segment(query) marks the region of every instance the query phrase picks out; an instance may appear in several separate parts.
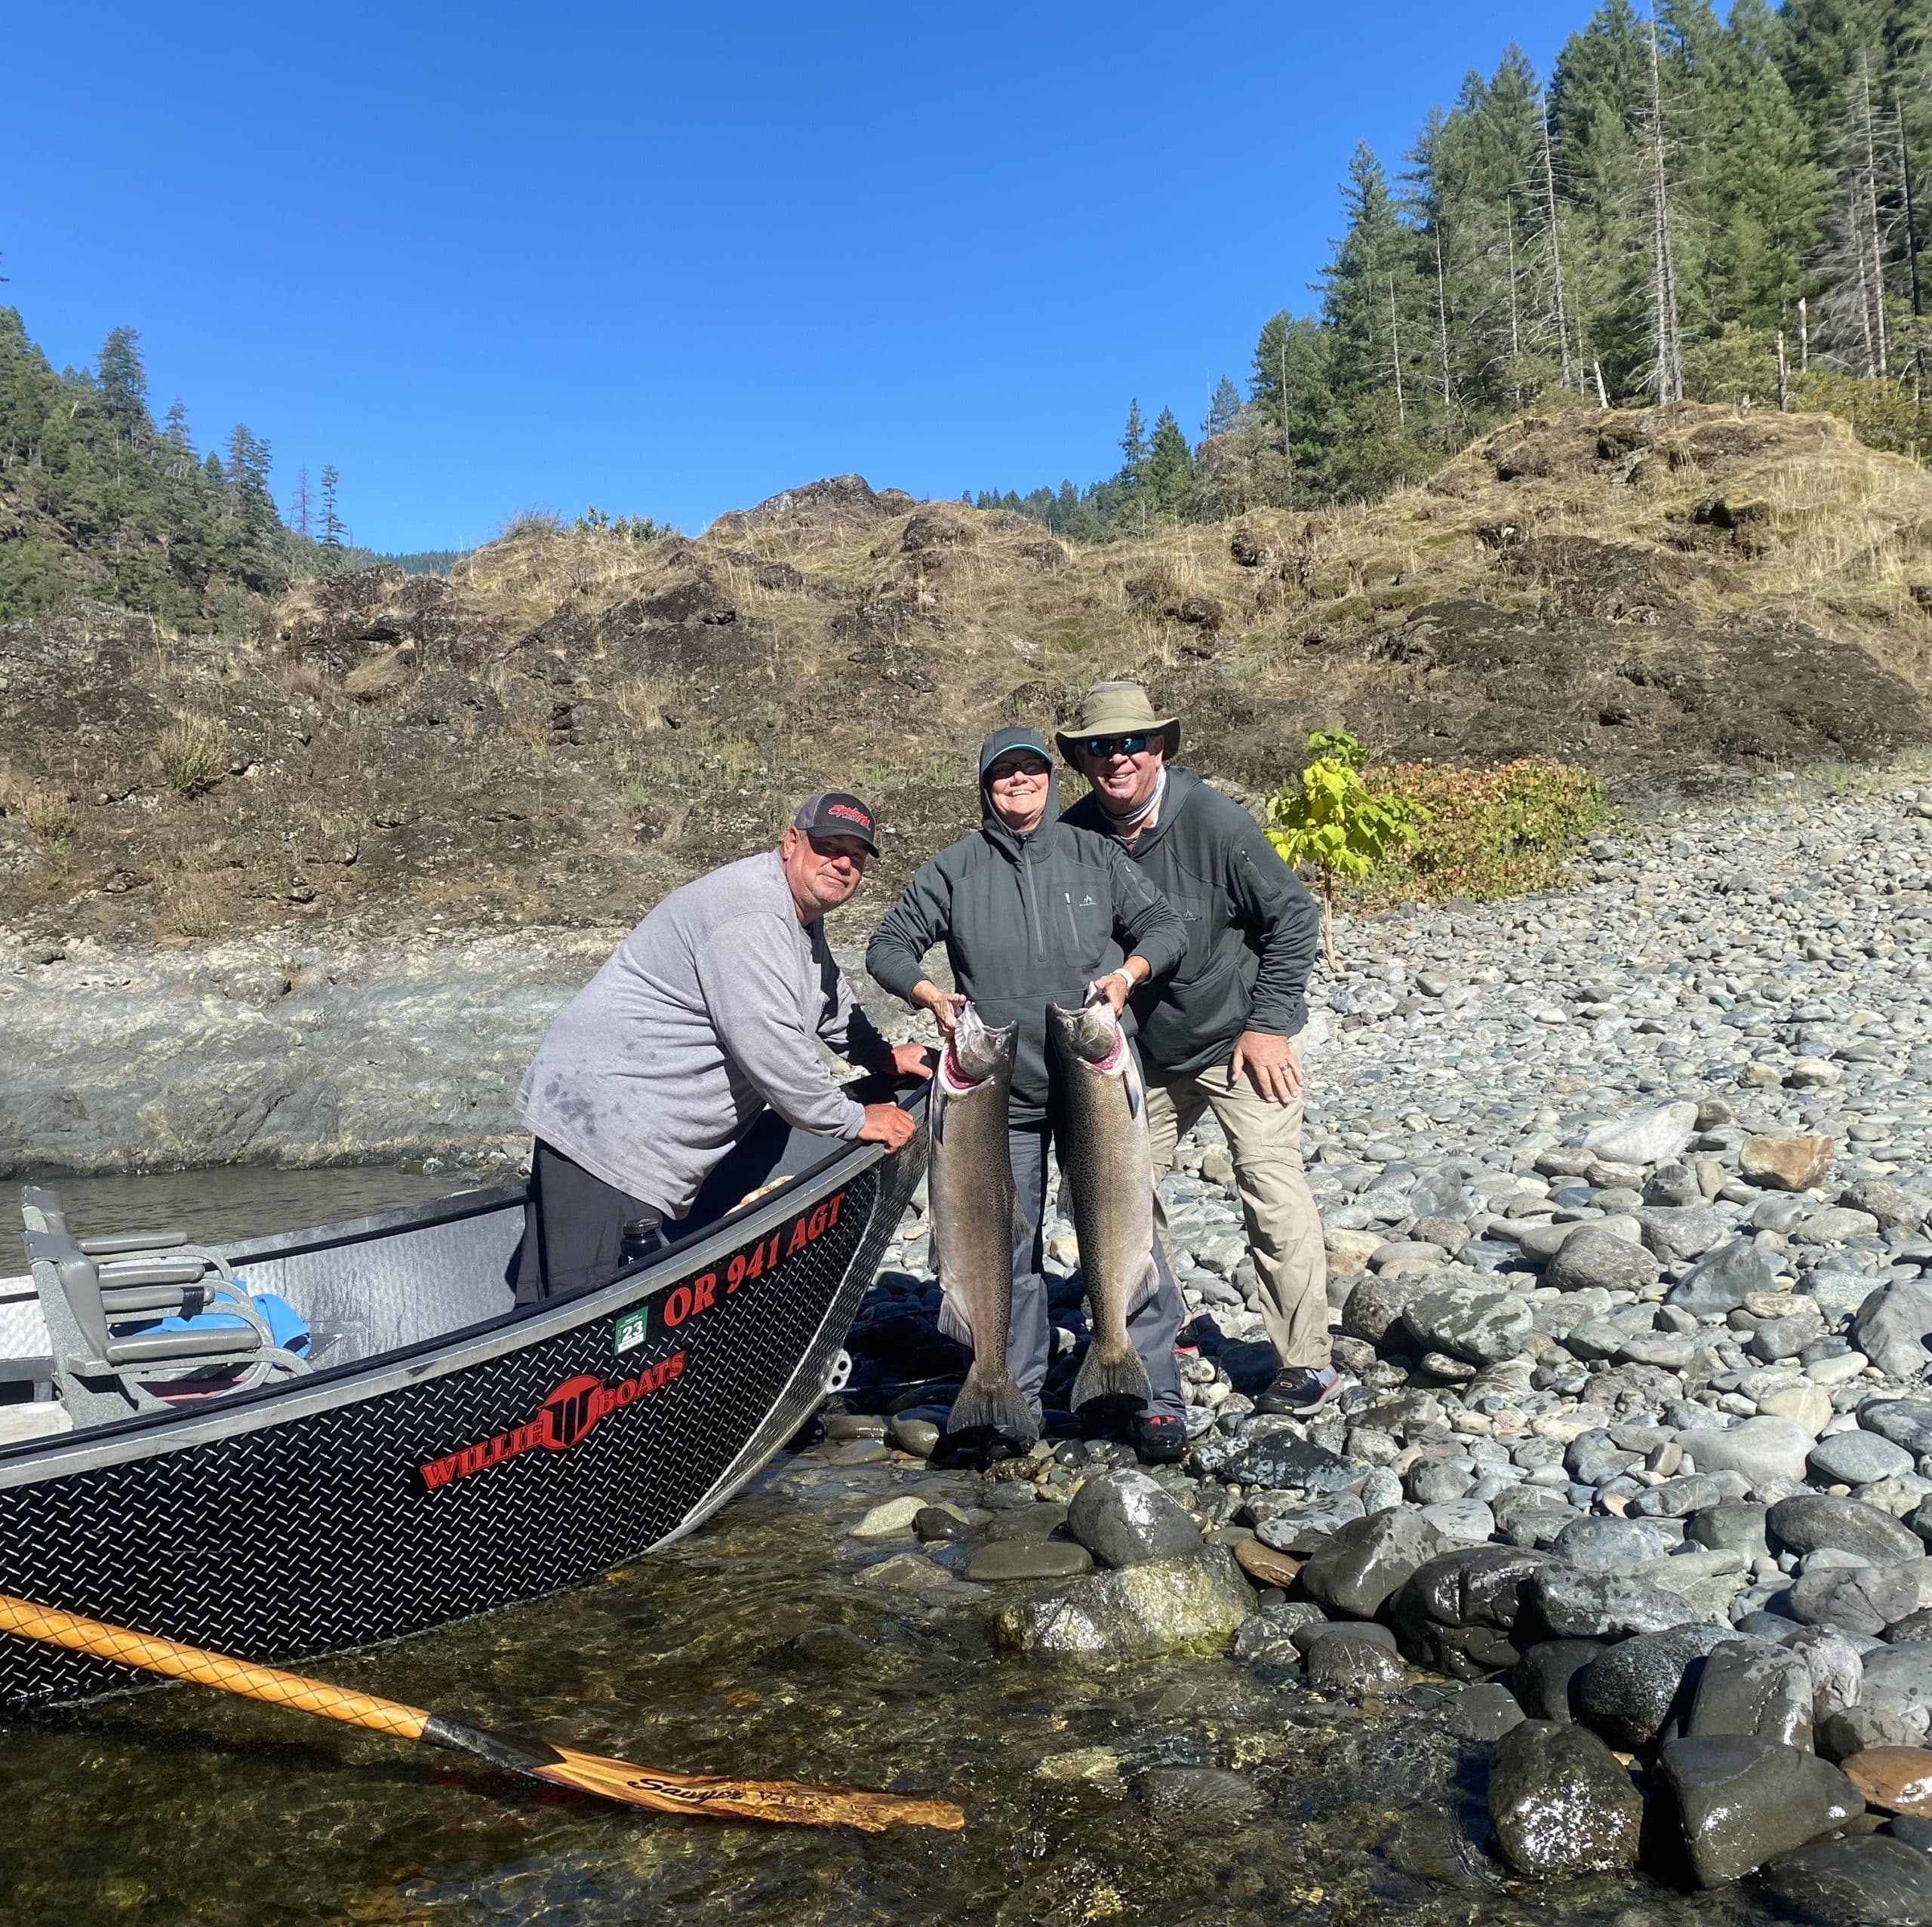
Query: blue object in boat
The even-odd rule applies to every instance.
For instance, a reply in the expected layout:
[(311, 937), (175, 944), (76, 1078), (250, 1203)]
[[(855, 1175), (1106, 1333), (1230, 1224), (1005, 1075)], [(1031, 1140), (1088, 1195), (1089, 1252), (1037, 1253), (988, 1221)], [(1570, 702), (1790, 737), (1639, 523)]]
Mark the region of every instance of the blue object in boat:
[[(252, 1303), (268, 1324), (273, 1344), (297, 1356), (306, 1355), (312, 1342), (310, 1328), (294, 1308), (277, 1293), (250, 1292)], [(204, 1330), (245, 1326), (246, 1322), (235, 1314), (216, 1311), (198, 1314), (189, 1319), (174, 1315), (159, 1320), (151, 1329), (163, 1331)], [(238, 1278), (234, 1281), (238, 1288), (245, 1289), (245, 1281)]]

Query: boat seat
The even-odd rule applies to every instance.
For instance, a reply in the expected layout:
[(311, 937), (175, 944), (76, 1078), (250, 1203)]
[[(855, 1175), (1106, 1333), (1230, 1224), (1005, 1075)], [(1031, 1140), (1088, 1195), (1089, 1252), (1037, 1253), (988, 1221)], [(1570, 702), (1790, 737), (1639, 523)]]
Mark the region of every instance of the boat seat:
[(272, 1378), (304, 1374), (307, 1328), (280, 1299), (255, 1300), (220, 1254), (171, 1233), (74, 1240), (51, 1193), (29, 1191), (26, 1196), (27, 1246), (50, 1328), (67, 1327), (67, 1345), (59, 1360), (65, 1403), (72, 1405), (69, 1385), (115, 1394), (139, 1409), (171, 1409), (184, 1397), (250, 1389)]

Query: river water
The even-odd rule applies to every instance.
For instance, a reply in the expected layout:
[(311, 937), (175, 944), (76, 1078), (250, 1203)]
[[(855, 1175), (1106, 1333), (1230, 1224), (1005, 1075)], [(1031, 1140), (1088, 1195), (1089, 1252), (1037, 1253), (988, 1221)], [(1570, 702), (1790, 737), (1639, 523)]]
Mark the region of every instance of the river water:
[[(1054, 1924), (1311, 1922), (1331, 1927), (1531, 1927), (1560, 1906), (1568, 1927), (1671, 1927), (1767, 1919), (1743, 1889), (1695, 1897), (1625, 1877), (1569, 1882), (1555, 1892), (1503, 1879), (1483, 1849), (1484, 1751), (1451, 1740), (1430, 1713), (1432, 1689), (1352, 1707), (1228, 1661), (1180, 1658), (1108, 1670), (1054, 1667), (989, 1652), (976, 1609), (912, 1603), (854, 1583), (863, 1564), (903, 1545), (855, 1541), (846, 1529), (867, 1507), (905, 1491), (964, 1500), (977, 1481), (909, 1463), (859, 1465), (823, 1447), (782, 1456), (752, 1489), (681, 1544), (573, 1594), (312, 1668), (321, 1677), (485, 1724), (665, 1767), (940, 1794), (967, 1807), (963, 1836), (905, 1830), (881, 1836), (681, 1820), (623, 1810), (384, 1740), (183, 1686), (0, 1722), (0, 1896), (9, 1918), (44, 1927), (260, 1922), (588, 1926), (641, 1922)], [(214, 1237), (346, 1216), (447, 1190), (448, 1181), (401, 1171), (228, 1172), (63, 1184), (76, 1228), (95, 1232), (178, 1222)]]

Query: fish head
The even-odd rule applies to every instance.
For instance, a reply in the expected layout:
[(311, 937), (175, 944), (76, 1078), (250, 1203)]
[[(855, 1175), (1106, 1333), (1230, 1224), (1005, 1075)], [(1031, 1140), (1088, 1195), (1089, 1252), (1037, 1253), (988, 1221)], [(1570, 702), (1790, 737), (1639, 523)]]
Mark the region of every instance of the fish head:
[(1103, 1073), (1114, 1071), (1126, 1058), (1125, 1036), (1109, 1004), (1103, 998), (1092, 1000), (1075, 1011), (1050, 1003), (1048, 1008), (1050, 1031), (1060, 1056), (1070, 1064), (1079, 1062)]
[(961, 1007), (942, 1064), (949, 1081), (956, 1087), (975, 1086), (1003, 1073), (1010, 1075), (1016, 1053), (1017, 1025), (996, 1028), (986, 1025), (970, 1002)]

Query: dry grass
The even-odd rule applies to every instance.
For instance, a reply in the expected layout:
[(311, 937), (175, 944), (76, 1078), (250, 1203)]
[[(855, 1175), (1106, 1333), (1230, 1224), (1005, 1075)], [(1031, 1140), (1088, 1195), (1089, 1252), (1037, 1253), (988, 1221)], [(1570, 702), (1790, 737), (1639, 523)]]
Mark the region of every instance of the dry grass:
[(186, 799), (201, 795), (217, 786), (226, 773), (226, 758), (221, 730), (216, 724), (191, 712), (182, 712), (161, 737), (157, 750), (163, 773), (177, 794)]

